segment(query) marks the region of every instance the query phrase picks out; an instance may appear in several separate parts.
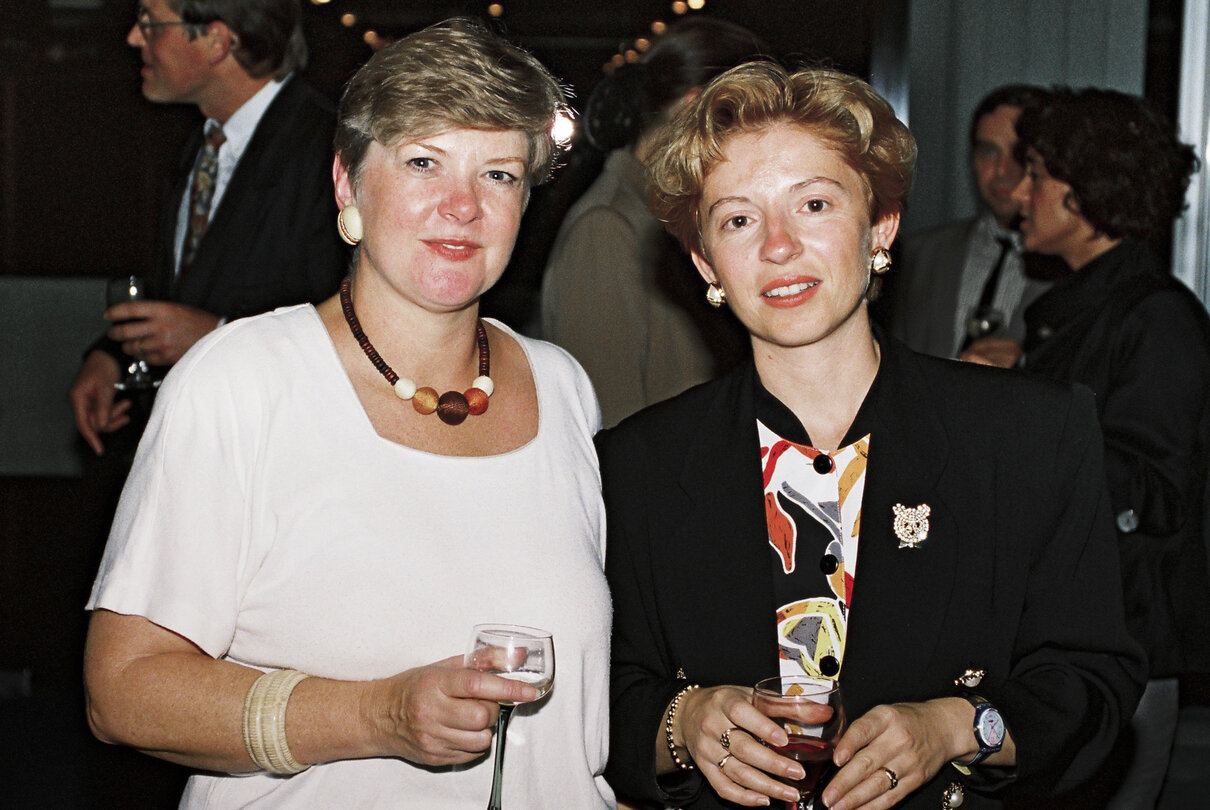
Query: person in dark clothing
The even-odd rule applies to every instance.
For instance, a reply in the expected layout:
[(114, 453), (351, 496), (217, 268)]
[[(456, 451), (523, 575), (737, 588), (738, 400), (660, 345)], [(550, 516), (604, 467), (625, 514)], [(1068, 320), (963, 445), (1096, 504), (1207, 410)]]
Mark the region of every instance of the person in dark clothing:
[(1080, 797), (1094, 807), (1153, 808), (1162, 786), (1176, 727), (1179, 673), (1205, 669), (1210, 662), (1209, 586), (1203, 525), (1210, 432), (1210, 319), (1198, 298), (1164, 270), (1145, 240), (1162, 233), (1183, 208), (1185, 190), (1198, 162), (1190, 147), (1179, 142), (1170, 123), (1141, 99), (1110, 90), (1059, 90), (1034, 109), (1027, 108), (1018, 123), (1020, 153), (1027, 172), (1014, 194), (1023, 215), (1021, 227), (1026, 249), (1060, 257), (1071, 271), (1027, 309), (1023, 368), (1042, 377), (1083, 384), (1094, 391), (1105, 444), (1106, 473), (1122, 558), (1128, 627), (1149, 654), (1150, 680), (1136, 716), (1101, 774), (1098, 794)]
[(334, 293), (349, 260), (335, 230), (337, 211), (331, 184), (335, 106), (296, 74), (306, 67), (307, 49), (301, 33), (298, 0), (142, 0), (126, 42), (142, 54), (142, 94), (151, 102), (194, 105), (206, 119), (186, 143), (178, 169), (165, 185), (152, 289), (154, 299), (112, 306), (104, 315), (115, 325), (90, 348), (68, 395), (80, 434), (98, 456), (105, 450), (102, 438), (130, 425), (116, 440), (117, 467), (123, 477), (151, 404), (115, 396), (114, 384), (135, 355), (165, 372), (199, 339), (227, 321), (287, 305), (323, 300)]

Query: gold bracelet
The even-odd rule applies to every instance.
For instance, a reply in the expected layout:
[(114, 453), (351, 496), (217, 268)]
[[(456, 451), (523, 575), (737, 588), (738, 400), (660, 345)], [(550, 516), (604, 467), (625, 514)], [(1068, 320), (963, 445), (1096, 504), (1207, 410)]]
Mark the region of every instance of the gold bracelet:
[(295, 670), (278, 670), (262, 674), (249, 690), (245, 700), (242, 727), (245, 749), (250, 758), (259, 769), (275, 774), (290, 775), (302, 772), (309, 767), (298, 762), (288, 748), (285, 729), (286, 709), (292, 692), (297, 685), (309, 676)]
[(688, 684), (676, 694), (669, 705), (665, 725), (665, 735), (668, 748), (674, 763), (682, 770), (694, 770), (695, 766), (689, 759), (681, 760), (674, 742), (673, 731), (674, 719), (681, 700), (685, 695), (700, 687), (696, 684)]

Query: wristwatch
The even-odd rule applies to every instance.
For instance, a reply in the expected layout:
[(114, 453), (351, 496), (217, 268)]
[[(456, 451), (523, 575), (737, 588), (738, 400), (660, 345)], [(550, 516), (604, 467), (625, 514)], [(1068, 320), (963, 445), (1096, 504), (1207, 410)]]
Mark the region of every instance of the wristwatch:
[(973, 729), (975, 738), (980, 747), (978, 753), (968, 762), (956, 763), (968, 768), (978, 764), (989, 756), (1001, 750), (1005, 734), (1005, 724), (999, 711), (987, 700), (976, 694), (966, 693), (961, 695), (975, 707)]

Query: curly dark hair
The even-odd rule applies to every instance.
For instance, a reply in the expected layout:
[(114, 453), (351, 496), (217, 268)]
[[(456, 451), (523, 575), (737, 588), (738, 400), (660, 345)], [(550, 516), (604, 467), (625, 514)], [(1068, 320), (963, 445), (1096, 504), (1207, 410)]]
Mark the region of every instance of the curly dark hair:
[(1072, 186), (1071, 206), (1099, 232), (1113, 239), (1128, 237), (1145, 239), (1155, 235), (1183, 212), (1190, 178), (1200, 165), (1192, 147), (1179, 141), (1171, 122), (1148, 101), (1114, 90), (1054, 88), (1038, 104), (1025, 107), (1016, 126), (1019, 138), (1015, 153), (1021, 162), (1030, 147), (1038, 153), (1050, 175)]

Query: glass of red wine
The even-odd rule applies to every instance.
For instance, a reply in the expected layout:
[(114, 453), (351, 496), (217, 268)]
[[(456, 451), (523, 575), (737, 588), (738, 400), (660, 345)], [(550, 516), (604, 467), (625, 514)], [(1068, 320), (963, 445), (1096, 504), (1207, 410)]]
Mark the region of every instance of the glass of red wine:
[(800, 676), (783, 675), (763, 680), (755, 686), (752, 699), (755, 707), (769, 718), (780, 724), (789, 737), (788, 745), (772, 748), (782, 755), (799, 762), (806, 772), (801, 780), (784, 780), (799, 792), (799, 801), (786, 803), (786, 810), (814, 810), (814, 800), (836, 770), (832, 762), (833, 751), (847, 725), (839, 686), (835, 682)]

